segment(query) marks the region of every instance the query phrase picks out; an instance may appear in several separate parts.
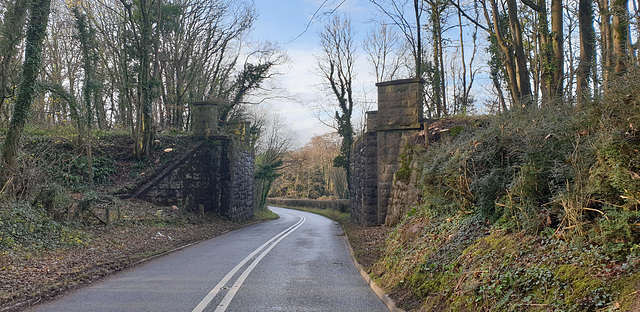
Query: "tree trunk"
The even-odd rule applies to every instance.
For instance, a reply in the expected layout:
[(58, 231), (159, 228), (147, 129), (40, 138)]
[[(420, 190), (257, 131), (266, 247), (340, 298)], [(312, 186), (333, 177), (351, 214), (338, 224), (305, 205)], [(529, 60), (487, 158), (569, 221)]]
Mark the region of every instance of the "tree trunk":
[(553, 66), (551, 85), (550, 84), (551, 97), (554, 101), (563, 96), (564, 57), (563, 42), (563, 11), (562, 0), (551, 0), (551, 15), (552, 33), (551, 37), (552, 41), (553, 57), (552, 67)]
[(538, 4), (539, 6), (537, 31), (538, 29), (538, 65), (539, 79), (537, 88), (539, 88), (541, 92), (542, 104), (547, 106), (551, 101), (552, 96), (553, 58), (552, 47), (549, 30), (547, 9), (545, 0), (541, 0)]
[(434, 69), (432, 85), (433, 91), (433, 100), (435, 105), (437, 118), (445, 115), (445, 109), (443, 104), (444, 94), (442, 86), (442, 76), (441, 72), (443, 69), (440, 65), (440, 57), (441, 49), (439, 48), (440, 32), (440, 20), (437, 0), (435, 0), (430, 2), (431, 8), (432, 37), (433, 45), (433, 63)]
[[(567, 67), (569, 71), (566, 78), (565, 84), (565, 88), (563, 94), (574, 95), (574, 89), (576, 74), (577, 69), (575, 65), (576, 61), (573, 56), (567, 59)], [(567, 16), (571, 16), (571, 18), (567, 19), (567, 29), (576, 29), (576, 20), (574, 17), (578, 14), (575, 14), (569, 7), (564, 7), (564, 9), (567, 14)], [(566, 41), (567, 51), (567, 55), (572, 56), (576, 54), (574, 50), (575, 49), (574, 40), (574, 36), (567, 36)], [(568, 105), (575, 105), (574, 97), (568, 96), (566, 103)]]
[(610, 77), (613, 70), (613, 45), (612, 40), (611, 17), (611, 13), (609, 10), (609, 5), (608, 0), (600, 0), (599, 5), (599, 10), (601, 13), (601, 30), (602, 42), (601, 46), (602, 50), (603, 74), (603, 81), (604, 89), (606, 89), (610, 81)]
[(86, 153), (88, 165), (88, 178), (89, 186), (93, 187), (93, 175), (92, 152), (91, 138), (93, 125), (92, 92), (95, 96), (94, 65), (92, 61), (93, 56), (92, 37), (92, 32), (88, 26), (86, 18), (77, 8), (72, 9), (76, 20), (76, 29), (78, 30), (78, 34), (83, 61), (84, 73), (85, 76), (83, 90), (82, 90), (85, 107), (85, 117), (86, 127), (83, 127), (85, 131), (78, 129), (80, 137), (86, 136), (83, 141), (86, 147)]
[(615, 0), (613, 5), (612, 32), (613, 53), (614, 59), (614, 73), (617, 75), (621, 75), (627, 71), (628, 61), (628, 56), (627, 51), (629, 39), (629, 19), (628, 2), (625, 0)]
[(520, 95), (518, 101), (519, 106), (526, 108), (532, 105), (532, 96), (529, 75), (526, 58), (524, 51), (524, 47), (522, 33), (522, 28), (517, 13), (517, 6), (515, 0), (507, 0), (508, 14), (510, 23), (511, 33), (515, 55), (515, 62), (517, 74), (517, 84)]
[(446, 80), (445, 73), (444, 60), (443, 53), (444, 55), (442, 32), (441, 17), (440, 5), (437, 6), (438, 12), (438, 31), (437, 35), (438, 41), (437, 39), (438, 59), (439, 65), (436, 65), (441, 69), (439, 70), (440, 76), (439, 80), (440, 84), (439, 86), (441, 90), (442, 100), (442, 108), (443, 116), (448, 116), (447, 97)]
[[(460, 42), (461, 56), (460, 54), (462, 66), (462, 101), (465, 105), (467, 101), (467, 96), (466, 87), (467, 83), (466, 80), (467, 72), (465, 56), (464, 39), (464, 28), (462, 24), (462, 17), (460, 11), (458, 11), (459, 34)], [(461, 4), (457, 0), (458, 6)]]
[(6, 9), (1, 27), (0, 40), (0, 53), (1, 57), (0, 72), (0, 112), (2, 109), (6, 100), (14, 96), (14, 83), (12, 78), (13, 74), (12, 66), (18, 53), (17, 45), (22, 37), (26, 18), (28, 3), (27, 1), (16, 1)]
[(582, 109), (590, 99), (589, 81), (594, 63), (595, 49), (595, 32), (593, 28), (593, 20), (594, 20), (592, 4), (593, 4), (593, 0), (580, 0), (578, 16), (579, 20), (580, 46), (580, 58), (577, 70), (576, 92), (577, 100), (577, 109)]
[(23, 66), (22, 82), (20, 83), (12, 117), (2, 154), (2, 173), (1, 177), (4, 185), (3, 189), (7, 190), (12, 178), (17, 172), (17, 160), (18, 144), (34, 98), (35, 96), (36, 80), (40, 70), (43, 41), (46, 33), (51, 4), (51, 0), (33, 0), (31, 4), (29, 18), (29, 23), (26, 36), (25, 55), (25, 60)]
[(521, 92), (517, 80), (518, 80), (516, 67), (512, 49), (508, 44), (505, 39), (500, 28), (499, 15), (500, 17), (500, 11), (495, 0), (490, 0), (492, 11), (492, 20), (490, 19), (486, 10), (484, 13), (488, 23), (492, 22), (494, 29), (494, 34), (496, 37), (497, 42), (501, 49), (504, 57), (503, 62), (507, 73), (509, 89), (512, 98), (516, 107), (521, 107)]
[(421, 34), (420, 9), (420, 5), (418, 5), (422, 2), (418, 0), (414, 0), (414, 7), (416, 23), (416, 36), (417, 40), (416, 45), (417, 45), (416, 50), (416, 78), (422, 78), (422, 51)]
[[(152, 26), (153, 22), (151, 16), (153, 9), (153, 0), (141, 0), (137, 2), (138, 10), (134, 16), (132, 5), (128, 3), (124, 0), (120, 0), (128, 12), (128, 17), (133, 31), (135, 35), (134, 44), (138, 53), (139, 68), (137, 74), (138, 78), (137, 85), (137, 96), (136, 125), (133, 130), (134, 144), (134, 155), (139, 159), (143, 159), (149, 156), (150, 151), (153, 140), (152, 113), (152, 107), (153, 93), (151, 89), (151, 50), (153, 46), (152, 37)], [(135, 33), (136, 25), (139, 26), (139, 34)]]

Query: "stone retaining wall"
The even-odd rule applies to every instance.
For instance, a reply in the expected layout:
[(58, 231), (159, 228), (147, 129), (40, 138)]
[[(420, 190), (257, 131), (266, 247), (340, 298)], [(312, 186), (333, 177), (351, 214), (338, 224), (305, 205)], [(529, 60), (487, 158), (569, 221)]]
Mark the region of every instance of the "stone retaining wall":
[(205, 213), (212, 212), (234, 221), (249, 219), (253, 217), (253, 209), (254, 159), (253, 154), (240, 143), (229, 137), (209, 137), (194, 149), (179, 160), (169, 165), (157, 176), (141, 187), (131, 196), (161, 205), (175, 205), (179, 208), (196, 213)]

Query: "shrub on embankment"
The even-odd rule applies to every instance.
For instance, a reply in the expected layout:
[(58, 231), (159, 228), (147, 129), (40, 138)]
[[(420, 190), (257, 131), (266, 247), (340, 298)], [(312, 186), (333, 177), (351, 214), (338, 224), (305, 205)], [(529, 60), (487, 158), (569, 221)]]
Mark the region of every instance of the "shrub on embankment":
[(267, 198), (267, 205), (280, 206), (296, 208), (308, 208), (323, 209), (335, 210), (341, 212), (348, 212), (349, 210), (350, 200), (325, 200), (303, 199), (274, 198)]
[(456, 121), (465, 129), (459, 133), (445, 135), (425, 148), (416, 145), (406, 149), (418, 166), (400, 165), (405, 170), (415, 170), (418, 178), (415, 186), (421, 193), (421, 203), (410, 208), (388, 238), (380, 259), (372, 268), (372, 273), (383, 287), (406, 309), (428, 311), (636, 311), (640, 310), (640, 134), (640, 122), (640, 88), (625, 83), (609, 93), (604, 101), (577, 113), (573, 107), (559, 106), (512, 112), (474, 122)]

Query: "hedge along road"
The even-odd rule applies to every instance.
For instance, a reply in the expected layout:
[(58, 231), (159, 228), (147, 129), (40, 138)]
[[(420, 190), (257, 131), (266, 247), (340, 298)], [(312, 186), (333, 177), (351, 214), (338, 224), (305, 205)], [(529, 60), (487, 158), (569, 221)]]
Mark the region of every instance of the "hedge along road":
[(281, 208), (269, 207), (279, 215), (280, 219), (257, 224), (225, 234), (145, 263), (102, 280), (97, 283), (74, 291), (62, 298), (33, 307), (30, 311), (373, 311), (388, 311), (384, 304), (371, 290), (356, 270), (348, 254), (347, 243), (339, 224), (319, 215)]

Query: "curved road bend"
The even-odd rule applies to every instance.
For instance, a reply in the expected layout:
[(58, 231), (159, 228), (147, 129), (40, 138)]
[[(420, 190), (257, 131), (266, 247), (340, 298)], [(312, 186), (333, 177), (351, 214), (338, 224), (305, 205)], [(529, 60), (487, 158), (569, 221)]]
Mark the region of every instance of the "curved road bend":
[(309, 213), (272, 207), (272, 211), (280, 215), (280, 219), (257, 224), (219, 236), (182, 250), (145, 263), (102, 280), (94, 284), (77, 290), (59, 299), (34, 307), (31, 311), (258, 311), (389, 311), (370, 289), (354, 267), (348, 254), (347, 243), (338, 224), (324, 217)]

